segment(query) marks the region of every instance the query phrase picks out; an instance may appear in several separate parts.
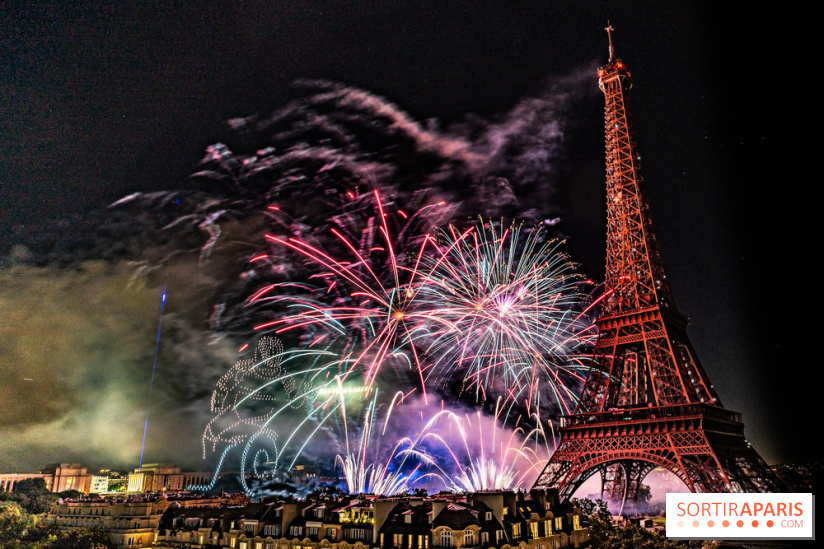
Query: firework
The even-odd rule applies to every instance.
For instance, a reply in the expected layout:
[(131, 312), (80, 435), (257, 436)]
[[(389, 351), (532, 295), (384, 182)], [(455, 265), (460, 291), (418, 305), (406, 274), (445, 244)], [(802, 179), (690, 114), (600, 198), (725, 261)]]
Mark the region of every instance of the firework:
[(452, 225), (441, 234), (439, 255), (423, 257), (421, 269), (425, 272), (415, 294), (420, 322), (410, 335), (428, 364), (427, 382), (444, 387), (458, 378), (462, 391), (475, 391), (478, 400), (487, 400), (500, 394), (521, 402), (528, 411), (541, 406), (541, 398), (551, 399), (561, 412), (571, 413), (586, 370), (590, 347), (596, 334), (587, 316), (589, 297), (584, 291), (584, 280), (566, 254), (559, 249), (562, 242), (544, 239), (542, 229), (523, 231), (521, 226), (505, 226), (484, 222), (461, 233)]
[[(425, 403), (428, 391), (443, 392), (450, 384), (459, 383), (463, 391), (474, 390), (479, 401), (502, 395), (509, 414), (517, 406), (529, 422), (542, 410), (541, 395), (553, 395), (556, 410), (570, 411), (593, 332), (586, 316), (587, 296), (581, 292), (582, 279), (556, 241), (543, 241), (540, 229), (522, 234), (519, 226), (502, 229), (489, 222), (460, 232), (452, 226), (438, 240), (425, 233), (410, 231), (411, 221), (400, 225), (404, 240), (394, 237), (388, 219), (420, 220), (419, 214), (390, 216), (384, 209), (380, 194), (373, 192), (374, 216), (369, 218), (356, 241), (352, 227), (332, 229), (346, 255), (343, 259), (300, 239), (268, 236), (273, 243), (304, 258), (311, 282), (272, 283), (251, 296), (250, 305), (278, 307), (282, 312), (274, 320), (260, 324), (257, 329), (283, 336), (297, 333), (303, 349), (291, 351), (282, 363), (289, 370), (277, 379), (284, 387), (286, 406), (304, 410), (306, 415), (291, 433), (283, 433), (280, 452), (275, 460), (285, 466), (284, 451), (288, 450), (292, 465), (319, 428), (341, 411), (347, 431), (343, 395), (356, 384), (367, 398), (380, 377), (392, 387), (406, 380), (391, 375), (404, 367), (414, 373)], [(348, 434), (344, 437), (347, 451), (337, 457), (352, 491), (377, 490), (387, 494), (405, 488), (403, 474), (388, 469), (400, 445), (383, 465), (363, 459), (372, 427), (365, 427), (359, 451), (351, 452)], [(515, 471), (480, 460), (464, 469), (464, 485), (507, 485), (515, 482)], [(415, 241), (417, 248), (395, 248), (398, 241)], [(375, 400), (368, 410), (365, 425), (374, 420)], [(263, 422), (268, 427), (274, 416)]]
[(412, 448), (425, 457), (427, 463), (438, 471), (437, 476), (454, 492), (471, 492), (487, 490), (511, 490), (519, 488), (539, 474), (546, 460), (551, 453), (550, 446), (554, 444), (554, 437), (546, 433), (540, 420), (535, 428), (527, 431), (520, 424), (520, 417), (516, 418), (514, 428), (506, 429), (507, 418), (502, 405), (502, 399), (498, 399), (494, 418), (485, 417), (479, 409), (473, 414), (460, 415), (447, 409), (437, 413), (429, 420), (413, 443)]
[[(208, 426), (203, 440), (242, 446), (241, 470), (264, 462), (290, 469), (317, 433), (336, 421), (347, 450), (336, 457), (352, 493), (368, 491), (388, 495), (406, 490), (421, 464), (431, 464), (441, 477), (450, 468), (436, 463), (419, 445), (402, 435), (385, 460), (377, 460), (371, 437), (378, 407), (377, 379), (394, 387), (405, 380), (392, 375), (404, 367), (415, 374), (425, 404), (428, 390), (443, 394), (454, 383), (484, 401), (498, 396), (496, 422), (503, 406), (517, 418), (516, 428), (494, 459), (483, 453), (449, 477), (451, 489), (519, 486), (525, 475), (514, 464), (532, 457), (529, 473), (537, 462), (537, 450), (514, 446), (515, 437), (525, 435), (520, 423), (541, 426), (542, 395), (553, 395), (556, 410), (569, 411), (593, 334), (586, 315), (587, 296), (581, 291), (582, 280), (555, 240), (543, 241), (540, 229), (523, 234), (518, 226), (502, 229), (488, 222), (459, 232), (453, 225), (437, 239), (401, 224), (400, 233), (420, 247), (398, 249), (388, 219), (420, 220), (419, 214), (387, 215), (378, 192), (372, 195), (375, 215), (367, 220), (358, 241), (352, 241), (353, 228), (342, 223), (341, 230), (332, 229), (348, 256), (343, 260), (302, 239), (268, 236), (273, 243), (303, 258), (311, 281), (268, 284), (249, 298), (250, 305), (280, 308), (274, 320), (260, 324), (257, 329), (282, 336), (297, 334), (301, 348), (274, 353), (264, 337), (257, 361), (241, 361), (222, 379), (213, 398), (213, 411), (219, 415)], [(360, 443), (350, 444), (345, 396), (356, 389), (361, 397), (372, 397), (363, 417)], [(249, 417), (241, 415), (241, 409), (280, 399), (281, 403)], [(304, 412), (296, 424), (278, 422), (278, 434), (271, 426), (290, 409)], [(233, 418), (228, 427), (215, 434), (213, 422)], [(252, 447), (268, 441), (274, 453), (262, 449), (252, 453)], [(403, 470), (412, 455), (418, 464), (411, 473)], [(458, 416), (445, 410), (442, 414), (455, 424)], [(388, 406), (387, 419), (396, 404), (394, 400)], [(427, 432), (424, 441), (438, 436)], [(454, 424), (463, 434), (465, 426)]]
[(433, 220), (448, 216), (451, 211), (444, 203), (428, 205), (409, 215), (402, 211), (386, 212), (381, 194), (376, 191), (371, 194), (374, 215), (352, 228), (352, 216), (347, 216), (348, 222), (330, 230), (336, 237), (337, 249), (346, 253), (334, 255), (305, 240), (266, 235), (272, 243), (302, 258), (308, 273), (308, 281), (270, 284), (250, 297), (250, 304), (269, 306), (284, 311), (273, 320), (257, 325), (255, 329), (270, 331), (281, 337), (298, 332), (305, 349), (322, 348), (337, 355), (334, 374), (345, 380), (355, 375), (371, 388), (381, 370), (390, 362), (401, 368), (411, 365), (417, 373), (421, 390), (426, 393), (422, 369), (414, 346), (403, 344), (410, 341), (418, 314), (414, 299), (421, 275), (419, 267), (423, 257), (434, 242), (429, 234)]
[(346, 480), (349, 494), (366, 493), (384, 496), (391, 496), (409, 491), (412, 480), (416, 478), (420, 464), (407, 474), (402, 471), (410, 456), (422, 457), (426, 462), (426, 456), (409, 448), (413, 442), (406, 436), (397, 441), (386, 459), (380, 461), (376, 455), (380, 449), (378, 438), (386, 437), (388, 424), (394, 407), (403, 400), (404, 394), (398, 391), (389, 403), (380, 434), (376, 436), (377, 392), (366, 410), (362, 423), (361, 432), (356, 448), (349, 445), (348, 429), (346, 435), (346, 456), (337, 455), (336, 462), (340, 466)]

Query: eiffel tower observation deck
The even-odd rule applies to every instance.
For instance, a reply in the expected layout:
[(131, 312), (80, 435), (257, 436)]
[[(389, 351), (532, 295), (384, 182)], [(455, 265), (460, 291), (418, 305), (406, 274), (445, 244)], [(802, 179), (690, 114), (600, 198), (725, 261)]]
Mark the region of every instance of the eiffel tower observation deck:
[(569, 498), (591, 475), (601, 475), (603, 499), (632, 504), (637, 500), (642, 481), (651, 470), (660, 466), (674, 473), (692, 492), (782, 492), (780, 481), (745, 438), (741, 415), (724, 408), (700, 363), (685, 331), (689, 320), (678, 311), (664, 269), (654, 231), (627, 100), (632, 83), (628, 67), (616, 56), (612, 34), (614, 29), (608, 25), (609, 61), (598, 70), (599, 86), (605, 97), (607, 231), (605, 296), (602, 314), (596, 321), (599, 333), (590, 370), (575, 414), (561, 418), (560, 443), (537, 480), (535, 488), (558, 488), (562, 498)]

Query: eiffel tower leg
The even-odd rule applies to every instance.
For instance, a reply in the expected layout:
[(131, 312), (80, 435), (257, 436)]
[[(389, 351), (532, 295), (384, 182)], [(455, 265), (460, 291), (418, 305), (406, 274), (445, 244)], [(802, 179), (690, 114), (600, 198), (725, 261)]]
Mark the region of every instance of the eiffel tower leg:
[(601, 499), (613, 505), (611, 506), (619, 505), (618, 515), (622, 514), (627, 499), (628, 477), (628, 472), (623, 462), (614, 462), (607, 464), (600, 468), (601, 484)]
[(737, 492), (768, 493), (786, 492), (790, 491), (753, 448), (747, 446), (719, 455), (732, 486), (732, 490)]
[(625, 510), (637, 514), (646, 502), (647, 498), (642, 489), (642, 482), (649, 472), (655, 468), (654, 464), (648, 462), (631, 460), (623, 460), (610, 463), (601, 469), (602, 485), (602, 498), (614, 505), (620, 503), (618, 514), (623, 514)]

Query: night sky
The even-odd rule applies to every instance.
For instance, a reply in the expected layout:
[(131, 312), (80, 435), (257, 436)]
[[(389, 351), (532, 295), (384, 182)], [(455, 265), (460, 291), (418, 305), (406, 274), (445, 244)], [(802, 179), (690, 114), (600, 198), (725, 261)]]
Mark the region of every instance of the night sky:
[[(134, 283), (135, 258), (108, 253), (117, 243), (94, 236), (112, 213), (105, 207), (130, 193), (184, 188), (210, 144), (230, 139), (229, 118), (269, 114), (294, 99), (297, 79), (319, 79), (357, 87), (388, 100), (421, 124), (446, 128), (470, 119), (496, 120), (527, 98), (556, 93), (558, 84), (574, 96), (562, 115), (563, 151), (555, 157), (550, 216), (559, 217), (570, 251), (590, 278), (603, 280), (605, 228), (603, 145), (603, 99), (594, 69), (607, 60), (606, 20), (614, 25), (617, 52), (633, 74), (631, 108), (659, 243), (679, 309), (693, 320), (688, 333), (725, 407), (742, 412), (748, 438), (770, 464), (818, 459), (809, 436), (818, 420), (815, 335), (817, 233), (805, 230), (813, 200), (811, 162), (801, 127), (813, 121), (802, 86), (807, 79), (787, 61), (800, 59), (784, 16), (774, 12), (753, 14), (736, 3), (587, 2), (145, 2), (104, 7), (94, 3), (4, 3), (0, 17), (0, 258), (0, 470), (31, 470), (67, 458), (94, 466), (137, 467), (163, 280), (156, 276)], [(207, 327), (210, 306), (199, 301), (197, 273), (172, 273), (168, 320), (172, 337), (159, 364), (146, 461), (169, 460), (199, 468), (201, 436), (213, 381), (234, 362), (239, 341), (210, 339)]]

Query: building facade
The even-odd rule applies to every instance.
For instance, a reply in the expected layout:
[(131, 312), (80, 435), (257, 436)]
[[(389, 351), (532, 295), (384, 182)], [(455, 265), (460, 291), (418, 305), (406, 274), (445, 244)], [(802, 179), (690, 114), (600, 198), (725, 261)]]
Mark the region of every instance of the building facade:
[(299, 549), (381, 549), (492, 548), (555, 549), (585, 546), (589, 534), (582, 522), (580, 510), (568, 503), (561, 505), (556, 496), (549, 498), (541, 491), (529, 494), (510, 492), (492, 492), (425, 498), (390, 498), (358, 497), (332, 498), (307, 502), (294, 500), (213, 507), (170, 505), (161, 519), (153, 547), (162, 548)]
[(52, 508), (46, 520), (50, 523), (67, 530), (84, 527), (89, 528), (100, 528), (108, 533), (112, 542), (116, 546), (142, 548), (151, 547), (161, 518), (170, 503), (166, 498), (145, 499), (138, 496), (126, 499), (103, 498), (81, 501), (62, 501)]
[(36, 473), (22, 473), (0, 474), (0, 490), (10, 492), (14, 491), (18, 483), (22, 480), (41, 478), (45, 481), (48, 490), (55, 493), (70, 490), (75, 490), (85, 493), (89, 493), (91, 485), (92, 475), (88, 473), (86, 468), (76, 463), (61, 463), (48, 466)]
[(180, 510), (192, 507), (199, 509), (220, 509), (228, 507), (243, 507), (249, 504), (249, 499), (244, 495), (217, 497), (206, 497), (190, 494), (167, 497), (165, 494), (152, 496), (134, 495), (127, 497), (111, 497), (105, 498), (97, 496), (79, 501), (63, 500), (54, 505), (44, 520), (62, 529), (85, 528), (99, 528), (108, 533), (114, 546), (141, 548), (152, 547), (156, 540), (159, 525), (165, 513), (171, 505)]
[(146, 492), (151, 491), (162, 492), (166, 491), (171, 492), (185, 491), (192, 486), (209, 484), (214, 474), (210, 472), (182, 472), (180, 467), (160, 464), (146, 464), (128, 475), (127, 492)]

